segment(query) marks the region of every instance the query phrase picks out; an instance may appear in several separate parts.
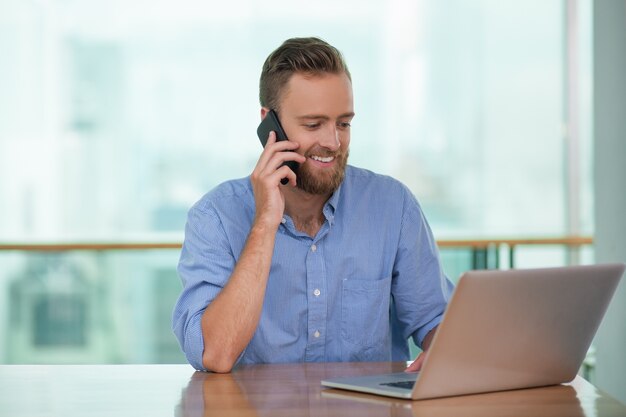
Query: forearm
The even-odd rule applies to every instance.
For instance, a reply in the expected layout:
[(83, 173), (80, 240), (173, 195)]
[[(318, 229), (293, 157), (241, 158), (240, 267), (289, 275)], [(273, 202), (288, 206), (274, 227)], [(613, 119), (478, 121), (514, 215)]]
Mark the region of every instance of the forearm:
[(207, 308), (202, 317), (201, 323), (204, 342), (203, 364), (207, 369), (217, 372), (229, 372), (240, 354), (250, 341), (256, 329), (261, 315), (274, 247), (276, 228), (255, 224), (251, 230), (244, 248), (232, 274), (227, 284), (220, 293)]

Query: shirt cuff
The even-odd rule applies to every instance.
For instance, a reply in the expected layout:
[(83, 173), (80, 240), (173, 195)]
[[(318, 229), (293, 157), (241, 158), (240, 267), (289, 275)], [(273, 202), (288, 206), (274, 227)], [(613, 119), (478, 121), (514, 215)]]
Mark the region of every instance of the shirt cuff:
[(422, 346), (424, 339), (428, 334), (432, 330), (439, 325), (444, 315), (438, 315), (427, 323), (418, 329), (414, 334), (414, 340), (416, 344), (420, 349), (424, 350)]
[(202, 316), (203, 311), (201, 311), (192, 318), (187, 325), (185, 333), (185, 342), (184, 351), (187, 359), (191, 366), (193, 366), (196, 370), (205, 371), (202, 361), (204, 346), (203, 338), (200, 321)]
[[(204, 342), (201, 327), (201, 319), (204, 309), (191, 319), (187, 327), (185, 342), (185, 349), (184, 349), (186, 357), (191, 366), (200, 371), (211, 372), (203, 366), (203, 360)], [(238, 357), (233, 367), (240, 363), (247, 349), (244, 349)]]

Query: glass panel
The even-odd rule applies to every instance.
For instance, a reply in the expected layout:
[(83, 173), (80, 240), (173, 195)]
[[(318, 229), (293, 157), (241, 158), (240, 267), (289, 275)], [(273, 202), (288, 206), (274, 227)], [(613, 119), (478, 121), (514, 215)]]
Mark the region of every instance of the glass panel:
[(46, 254), (0, 253), (0, 290), (5, 308), (0, 310), (0, 331), (6, 335), (0, 348), (0, 363), (184, 363), (185, 359), (171, 330), (171, 312), (181, 287), (175, 268), (179, 251), (160, 250), (141, 252), (75, 252)]
[[(258, 83), (260, 68), (267, 54), (289, 36), (319, 35), (344, 52), (353, 76), (356, 116), (353, 125), (350, 163), (397, 177), (410, 187), (421, 202), (437, 238), (494, 236), (559, 235), (566, 232), (562, 117), (564, 106), (564, 1), (529, 0), (524, 2), (431, 0), (320, 1), (307, 5), (300, 2), (243, 0), (232, 2), (141, 0), (57, 0), (29, 2), (5, 0), (0, 3), (0, 237), (0, 241), (144, 240), (181, 242), (186, 212), (204, 193), (224, 180), (249, 175), (261, 150), (255, 132), (259, 120)], [(170, 312), (181, 285), (175, 270), (179, 251), (148, 252), (77, 252), (50, 254), (0, 253), (0, 311), (0, 362), (25, 363), (48, 362), (99, 363), (185, 362), (170, 329)], [(583, 136), (581, 232), (592, 232), (590, 135)], [(568, 261), (560, 249), (519, 249), (515, 266), (555, 265)], [(473, 264), (471, 251), (446, 249), (441, 252), (447, 274), (454, 280)], [(581, 114), (591, 114), (589, 53), (581, 54)], [(589, 46), (589, 4), (582, 2), (581, 44)], [(582, 120), (581, 131), (590, 132), (590, 120)], [(587, 251), (581, 255), (586, 262), (594, 256)]]
[(110, 1), (104, 6), (96, 1), (27, 2), (8, 0), (0, 4), (0, 57), (12, 65), (0, 65), (3, 93), (0, 98), (0, 198), (3, 202), (0, 230), (4, 239), (66, 239), (76, 237), (116, 239), (155, 233), (171, 233), (181, 239), (187, 209), (209, 189), (227, 179), (249, 175), (261, 150), (254, 131), (259, 120), (258, 79), (264, 57), (287, 37), (311, 32), (330, 40), (344, 52), (353, 74), (357, 116), (353, 125), (351, 163), (401, 178), (419, 197), (438, 237), (516, 234), (551, 235), (565, 233), (562, 123), (563, 105), (563, 6), (561, 1), (502, 2), (491, 0), (460, 2), (448, 0), (427, 1), (317, 2), (304, 19), (302, 4), (287, 2), (263, 3), (243, 1), (216, 5), (201, 1), (172, 2)]

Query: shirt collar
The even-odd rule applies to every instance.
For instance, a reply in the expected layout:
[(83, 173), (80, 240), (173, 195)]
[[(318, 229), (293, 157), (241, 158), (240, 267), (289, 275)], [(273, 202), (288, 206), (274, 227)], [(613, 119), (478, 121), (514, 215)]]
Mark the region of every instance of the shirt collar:
[(341, 189), (343, 185), (343, 182), (342, 182), (329, 199), (326, 204), (326, 206), (331, 208), (333, 214), (335, 212), (338, 206), (340, 194), (341, 194)]
[[(342, 188), (345, 182), (345, 175), (344, 179), (339, 186), (334, 192), (326, 203), (323, 210), (324, 214), (328, 221), (332, 224), (335, 216), (336, 211), (337, 211)], [(347, 172), (348, 167), (346, 167)]]

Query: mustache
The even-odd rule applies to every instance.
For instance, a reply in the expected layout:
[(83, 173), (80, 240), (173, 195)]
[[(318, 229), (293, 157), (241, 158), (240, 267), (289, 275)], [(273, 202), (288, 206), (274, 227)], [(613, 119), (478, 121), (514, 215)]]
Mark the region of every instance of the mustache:
[(341, 150), (335, 151), (331, 151), (326, 148), (318, 147), (309, 151), (303, 156), (308, 157), (314, 155), (322, 157), (334, 157), (336, 158), (344, 154)]

